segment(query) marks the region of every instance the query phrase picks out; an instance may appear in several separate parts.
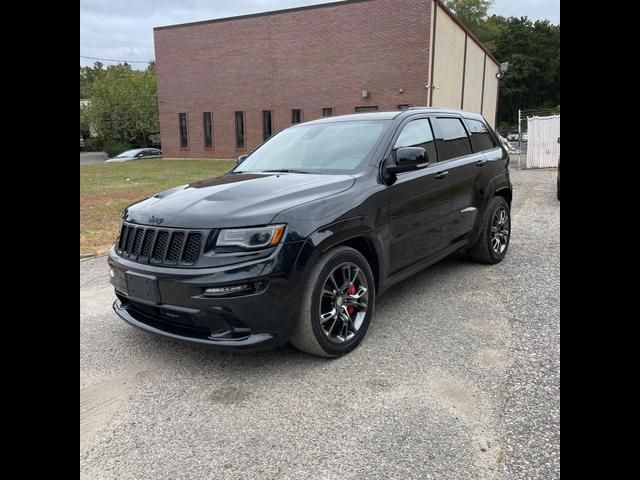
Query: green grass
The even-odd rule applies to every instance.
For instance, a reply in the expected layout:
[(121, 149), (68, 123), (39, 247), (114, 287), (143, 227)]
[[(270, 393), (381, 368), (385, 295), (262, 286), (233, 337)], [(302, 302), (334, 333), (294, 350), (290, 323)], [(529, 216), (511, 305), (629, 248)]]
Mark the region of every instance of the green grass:
[(236, 162), (228, 160), (141, 160), (121, 163), (86, 165), (80, 165), (80, 253), (90, 253), (101, 254), (107, 252), (117, 237), (120, 223), (120, 213), (129, 204), (163, 190), (190, 182), (220, 175), (230, 169)]

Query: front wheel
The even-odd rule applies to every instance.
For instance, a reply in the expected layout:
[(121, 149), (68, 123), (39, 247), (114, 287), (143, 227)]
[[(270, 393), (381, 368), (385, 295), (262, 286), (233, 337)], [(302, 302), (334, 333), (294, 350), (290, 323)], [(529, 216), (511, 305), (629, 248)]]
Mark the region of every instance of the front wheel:
[(467, 252), (469, 257), (474, 260), (484, 263), (493, 264), (500, 262), (506, 255), (510, 239), (511, 224), (510, 209), (508, 204), (504, 198), (500, 196), (495, 196), (489, 202), (487, 206), (482, 220), (481, 231), (480, 235), (475, 245)]
[(303, 290), (302, 304), (298, 320), (290, 337), (290, 343), (300, 350), (308, 353), (326, 357), (337, 357), (345, 354), (356, 348), (365, 336), (374, 311), (375, 301), (375, 281), (370, 267), (364, 256), (351, 247), (338, 247), (323, 254), (308, 275)]

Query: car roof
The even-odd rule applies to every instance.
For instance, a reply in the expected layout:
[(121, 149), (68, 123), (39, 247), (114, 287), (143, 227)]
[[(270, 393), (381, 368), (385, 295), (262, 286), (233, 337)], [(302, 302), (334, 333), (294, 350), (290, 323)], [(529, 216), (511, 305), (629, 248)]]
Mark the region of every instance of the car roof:
[(146, 148), (141, 148), (137, 149), (133, 149), (124, 151), (118, 155), (121, 155), (125, 153), (127, 153), (131, 155), (134, 155), (148, 149)]
[(326, 123), (342, 122), (362, 120), (364, 121), (387, 120), (392, 120), (401, 116), (403, 117), (423, 113), (440, 114), (457, 114), (470, 119), (484, 120), (482, 115), (457, 109), (453, 109), (430, 107), (410, 107), (409, 109), (394, 111), (372, 112), (350, 114), (330, 117), (323, 117), (319, 119), (306, 122), (296, 125), (308, 125)]

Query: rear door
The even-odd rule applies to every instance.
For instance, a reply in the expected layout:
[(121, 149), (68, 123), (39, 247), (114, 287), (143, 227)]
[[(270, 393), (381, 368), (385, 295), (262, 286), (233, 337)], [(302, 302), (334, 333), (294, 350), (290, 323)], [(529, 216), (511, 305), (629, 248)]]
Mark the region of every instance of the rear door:
[(425, 148), (430, 165), (422, 169), (398, 174), (396, 182), (388, 188), (389, 195), (390, 231), (391, 236), (390, 245), (391, 271), (395, 273), (444, 249), (449, 245), (450, 235), (449, 227), (450, 197), (450, 185), (446, 174), (442, 175), (442, 166), (438, 163), (433, 132), (429, 119), (425, 117), (412, 117), (400, 127), (393, 142), (394, 148), (417, 146)]
[(449, 116), (439, 116), (434, 119), (434, 123), (438, 153), (443, 167), (448, 173), (451, 189), (450, 232), (450, 239), (452, 244), (471, 230), (478, 215), (482, 204), (483, 184), (486, 188), (487, 182), (481, 182), (481, 176), (486, 160), (483, 152), (474, 152), (467, 128), (462, 117), (453, 115)]

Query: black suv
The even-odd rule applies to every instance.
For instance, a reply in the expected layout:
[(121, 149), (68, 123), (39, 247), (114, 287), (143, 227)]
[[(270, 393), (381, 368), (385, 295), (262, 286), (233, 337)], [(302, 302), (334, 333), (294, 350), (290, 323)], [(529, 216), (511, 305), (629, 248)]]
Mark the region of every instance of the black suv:
[(117, 298), (113, 310), (128, 323), (153, 333), (223, 349), (262, 350), (289, 342), (303, 351), (327, 357), (343, 355), (357, 346), (365, 335), (373, 315), (376, 297), (387, 289), (455, 251), (464, 250), (472, 258), (488, 264), (502, 261), (509, 245), (512, 190), (508, 168), (508, 154), (481, 115), (446, 109), (415, 108), (400, 112), (384, 112), (331, 117), (292, 126), (273, 136), (225, 175), (176, 187), (125, 208), (121, 233), (109, 256), (110, 274)]

